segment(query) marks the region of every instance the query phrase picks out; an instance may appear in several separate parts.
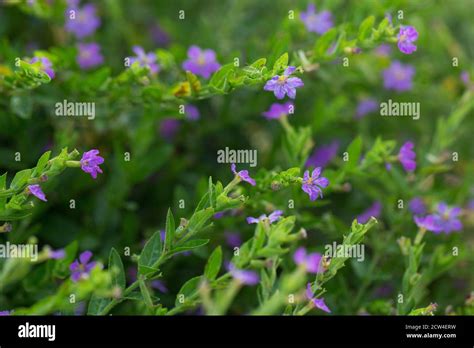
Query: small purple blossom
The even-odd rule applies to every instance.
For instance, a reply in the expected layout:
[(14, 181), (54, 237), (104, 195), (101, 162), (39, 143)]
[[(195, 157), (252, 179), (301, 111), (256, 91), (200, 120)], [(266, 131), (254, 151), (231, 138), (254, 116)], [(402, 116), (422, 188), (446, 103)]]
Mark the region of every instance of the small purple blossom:
[(86, 279), (89, 275), (92, 269), (96, 266), (96, 262), (89, 262), (93, 255), (91, 251), (85, 251), (79, 255), (79, 260), (76, 259), (70, 266), (71, 276), (72, 281), (75, 282), (79, 281), (81, 279)]
[(439, 233), (441, 230), (440, 226), (438, 225), (434, 215), (428, 215), (424, 217), (420, 216), (414, 216), (414, 221), (418, 227), (432, 232)]
[(96, 43), (78, 43), (77, 48), (78, 46), (78, 54), (76, 60), (81, 69), (86, 70), (94, 67), (103, 63), (103, 57), (100, 51), (100, 45)]
[(380, 57), (388, 57), (391, 53), (391, 46), (387, 44), (382, 44), (376, 48), (375, 51), (376, 55)]
[(47, 201), (46, 197), (40, 186), (41, 185), (36, 184), (34, 185), (30, 185), (28, 186), (27, 191), (35, 196), (39, 199), (45, 202)]
[(172, 118), (166, 118), (161, 121), (160, 126), (160, 133), (162, 137), (168, 141), (172, 141), (179, 129), (180, 125), (180, 124), (179, 120)]
[(154, 24), (150, 29), (150, 34), (153, 41), (157, 46), (162, 47), (166, 47), (168, 46), (170, 42), (170, 38), (168, 34), (162, 27), (157, 24)]
[(359, 119), (363, 117), (372, 112), (377, 110), (379, 106), (378, 102), (375, 99), (371, 98), (367, 98), (362, 100), (358, 103), (356, 110), (355, 119)]
[(66, 12), (66, 17), (65, 30), (69, 32), (74, 34), (77, 38), (81, 39), (88, 36), (93, 34), (101, 24), (100, 18), (96, 14), (96, 6), (92, 4), (85, 4), (81, 9), (78, 6), (79, 1), (68, 1), (68, 8)]
[(12, 312), (12, 311), (0, 311), (0, 316), (10, 316)]
[(313, 171), (310, 177), (309, 170), (305, 171), (302, 184), (302, 190), (309, 195), (311, 201), (315, 200), (319, 197), (323, 198), (322, 188), (326, 188), (329, 184), (328, 179), (324, 177), (320, 177), (321, 167), (316, 167)]
[(405, 54), (412, 54), (415, 50), (416, 52), (417, 47), (413, 42), (417, 40), (418, 38), (418, 33), (414, 27), (412, 26), (401, 26), (400, 31), (397, 37), (398, 41), (398, 47), (401, 52)]
[(232, 162), (231, 167), (232, 172), (242, 180), (249, 183), (253, 186), (257, 185), (254, 179), (250, 177), (247, 170), (242, 170), (238, 172), (236, 170), (236, 166), (234, 162), (233, 164)]
[(156, 289), (163, 293), (167, 293), (168, 291), (168, 289), (165, 284), (162, 280), (152, 280), (150, 284), (153, 289)]
[(248, 270), (242, 270), (235, 268), (234, 264), (229, 264), (229, 271), (233, 278), (237, 280), (241, 283), (245, 285), (254, 285), (258, 284), (260, 279), (259, 278), (258, 274), (254, 271)]
[(59, 249), (57, 250), (49, 250), (48, 253), (48, 258), (51, 259), (56, 259), (54, 260), (62, 259), (64, 258), (66, 254), (64, 249)]
[(300, 18), (309, 32), (314, 32), (320, 34), (324, 33), (333, 27), (332, 16), (331, 12), (327, 11), (323, 11), (318, 13), (316, 12), (316, 8), (314, 4), (308, 4), (307, 11), (300, 14)]
[(257, 218), (251, 217), (247, 217), (246, 221), (247, 221), (248, 224), (254, 224), (265, 221), (268, 221), (270, 224), (280, 219), (283, 213), (283, 211), (279, 210), (277, 210), (273, 212), (268, 216), (265, 214), (263, 214)]
[(156, 54), (152, 52), (146, 53), (144, 49), (142, 47), (138, 46), (133, 46), (132, 50), (137, 55), (135, 56), (130, 58), (130, 63), (132, 64), (136, 62), (138, 62), (140, 67), (145, 67), (149, 68), (150, 72), (153, 74), (155, 74), (159, 72), (160, 68), (156, 61), (157, 59)]
[(282, 75), (276, 75), (266, 83), (263, 90), (269, 91), (273, 91), (276, 98), (279, 99), (283, 99), (287, 94), (290, 99), (295, 99), (296, 95), (296, 88), (303, 87), (304, 85), (303, 81), (299, 78), (295, 77), (289, 77), (297, 69), (293, 66), (288, 66)]
[(336, 140), (329, 144), (321, 146), (315, 149), (313, 153), (306, 162), (305, 167), (325, 167), (337, 154), (339, 147), (339, 142)]
[(185, 115), (188, 120), (197, 120), (200, 118), (200, 114), (199, 109), (195, 106), (191, 104), (187, 104), (189, 105), (185, 105), (184, 111), (185, 109)]
[(371, 216), (372, 217), (378, 218), (379, 217), (381, 213), (382, 205), (379, 201), (376, 201), (367, 209), (364, 212), (357, 216), (356, 220), (357, 218), (358, 223), (363, 224), (370, 220)]
[(398, 156), (398, 158), (406, 172), (411, 172), (415, 171), (416, 167), (416, 153), (412, 150), (414, 149), (414, 145), (412, 142), (408, 141), (403, 144), (400, 149)]
[(99, 150), (95, 149), (93, 149), (89, 151), (84, 153), (81, 160), (80, 159), (81, 168), (83, 171), (89, 174), (95, 179), (96, 179), (98, 173), (103, 173), (103, 172), (99, 166), (100, 164), (104, 163), (104, 158), (98, 155), (99, 154)]
[(435, 214), (435, 223), (440, 227), (440, 231), (448, 234), (454, 231), (460, 231), (463, 227), (462, 222), (458, 219), (461, 212), (461, 207), (455, 207), (449, 208), (444, 202), (440, 202), (437, 207), (437, 214)]
[(412, 80), (415, 73), (414, 67), (410, 65), (403, 65), (398, 61), (394, 61), (389, 67), (382, 72), (384, 81), (384, 87), (388, 90), (394, 90), (400, 92), (410, 90), (412, 89)]
[(417, 197), (416, 197), (409, 201), (409, 207), (408, 207), (411, 213), (415, 215), (424, 215), (426, 212), (426, 208), (425, 204), (422, 199), (423, 198)]
[(216, 59), (216, 55), (214, 51), (210, 49), (202, 49), (199, 47), (194, 45), (189, 48), (187, 53), (188, 59), (182, 63), (182, 67), (186, 70), (203, 77), (207, 79), (216, 71), (220, 68), (220, 65)]
[(52, 68), (52, 64), (50, 60), (48, 58), (44, 57), (34, 57), (30, 60), (30, 64), (33, 64), (39, 62), (41, 70), (45, 72), (51, 79), (54, 79), (55, 75), (55, 73), (53, 69)]
[(304, 247), (300, 247), (294, 252), (293, 259), (296, 264), (305, 268), (308, 273), (323, 273), (324, 269), (321, 263), (322, 255), (319, 253), (310, 253), (309, 255)]
[(327, 306), (324, 301), (324, 298), (319, 299), (312, 297), (315, 295), (314, 294), (311, 288), (311, 283), (308, 283), (307, 285), (306, 292), (306, 296), (315, 306), (316, 307), (328, 313), (330, 313), (331, 312), (329, 308)]
[(238, 247), (242, 244), (242, 240), (240, 234), (235, 232), (225, 232), (224, 235), (226, 242), (226, 244), (232, 248)]
[(287, 102), (283, 104), (278, 103), (274, 103), (271, 105), (269, 110), (262, 113), (263, 116), (270, 120), (273, 119), (278, 119), (282, 117), (290, 115), (294, 113), (294, 107), (293, 103), (289, 102)]

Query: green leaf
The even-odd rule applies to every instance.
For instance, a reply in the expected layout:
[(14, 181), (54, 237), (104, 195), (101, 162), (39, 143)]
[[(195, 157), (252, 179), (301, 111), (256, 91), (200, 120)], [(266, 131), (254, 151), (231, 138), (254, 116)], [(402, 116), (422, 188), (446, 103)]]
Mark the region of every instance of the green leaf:
[[(177, 298), (175, 302), (175, 306), (180, 306), (185, 305), (188, 301), (188, 299), (197, 293), (199, 284), (200, 284), (202, 278), (203, 277), (199, 276), (190, 279), (182, 286), (178, 293), (178, 294)], [(181, 296), (184, 296), (184, 300), (183, 302), (179, 301)]]
[(165, 235), (165, 243), (164, 250), (167, 251), (171, 250), (172, 244), (174, 238), (175, 230), (175, 223), (173, 215), (171, 209), (168, 209), (166, 220)]
[(108, 298), (100, 297), (95, 294), (93, 294), (90, 301), (89, 302), (87, 314), (90, 315), (99, 315), (112, 300)]
[(361, 152), (362, 148), (362, 139), (359, 135), (357, 138), (352, 141), (347, 150), (348, 154), (348, 161), (347, 161), (345, 166), (345, 170), (350, 171), (354, 170), (357, 166), (358, 165)]
[(51, 151), (47, 151), (40, 157), (35, 168), (34, 168), (32, 176), (34, 176), (35, 177), (40, 175), (43, 171), (47, 164), (51, 154)]
[(273, 66), (273, 74), (276, 74), (280, 72), (285, 69), (288, 65), (289, 57), (287, 52), (286, 52), (280, 56), (275, 62)]
[(108, 267), (112, 274), (112, 284), (121, 288), (121, 289), (125, 289), (126, 282), (125, 277), (125, 273), (123, 264), (120, 256), (117, 251), (113, 248), (112, 247), (109, 258), (109, 263)]
[(361, 24), (359, 28), (358, 37), (358, 39), (362, 41), (368, 38), (369, 35), (374, 25), (375, 19), (374, 15), (367, 17)]
[(147, 275), (156, 271), (153, 266), (160, 257), (162, 252), (160, 231), (156, 231), (153, 235), (146, 243), (144, 248), (141, 253), (138, 262), (138, 270), (140, 274)]
[(222, 249), (219, 245), (213, 252), (210, 256), (207, 263), (205, 267), (204, 274), (205, 277), (210, 280), (214, 280), (217, 276), (220, 270), (222, 261)]
[(186, 242), (178, 247), (174, 248), (170, 253), (173, 254), (184, 251), (192, 250), (193, 249), (198, 248), (205, 245), (209, 242), (209, 239), (195, 239)]
[(228, 84), (228, 76), (233, 70), (234, 72), (235, 67), (233, 63), (231, 63), (221, 67), (218, 71), (214, 73), (210, 81), (209, 80), (209, 85), (219, 91), (224, 92), (227, 90)]
[(317, 58), (318, 57), (325, 57), (330, 46), (333, 43), (337, 36), (338, 32), (336, 28), (332, 28), (323, 34), (317, 41), (314, 48), (314, 52)]
[(191, 236), (197, 233), (202, 229), (204, 228), (204, 226), (209, 219), (214, 215), (214, 209), (212, 208), (208, 208), (201, 210), (194, 213), (190, 219), (187, 227), (189, 235), (190, 236)]
[(32, 170), (30, 169), (27, 169), (17, 172), (10, 185), (10, 189), (17, 190), (18, 190), (24, 187), (27, 183), (27, 182), (31, 175)]
[(209, 197), (210, 206), (213, 208), (217, 207), (216, 206), (216, 199), (213, 182), (212, 181), (212, 177), (209, 177), (209, 183), (208, 187)]
[(21, 118), (25, 119), (29, 119), (31, 116), (33, 109), (33, 104), (31, 96), (27, 95), (16, 95), (11, 97), (10, 102), (10, 107), (13, 113), (20, 117)]
[(145, 279), (139, 279), (139, 283), (140, 291), (143, 297), (145, 303), (149, 309), (153, 309), (153, 303), (152, 298), (144, 280)]

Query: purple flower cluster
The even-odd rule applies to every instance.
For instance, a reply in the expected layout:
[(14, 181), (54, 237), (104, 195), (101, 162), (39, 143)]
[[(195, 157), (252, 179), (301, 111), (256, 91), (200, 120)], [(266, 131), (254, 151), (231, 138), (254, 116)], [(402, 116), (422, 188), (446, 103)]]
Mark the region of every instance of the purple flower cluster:
[(44, 57), (33, 57), (30, 61), (29, 63), (32, 64), (40, 62), (40, 69), (43, 70), (52, 80), (55, 76), (55, 73), (53, 69), (52, 68), (52, 64), (50, 60), (48, 58)]
[(400, 92), (410, 90), (412, 89), (412, 80), (415, 73), (415, 69), (410, 65), (404, 65), (398, 61), (394, 61), (389, 67), (382, 72), (384, 81), (384, 88), (390, 90), (394, 90)]
[(413, 150), (415, 145), (411, 142), (409, 141), (404, 143), (400, 149), (398, 156), (398, 158), (406, 172), (411, 172), (415, 171), (416, 167), (416, 154)]
[(293, 66), (288, 66), (282, 75), (275, 75), (271, 80), (267, 81), (264, 87), (264, 90), (269, 91), (273, 91), (276, 98), (279, 99), (283, 99), (287, 94), (289, 98), (294, 99), (296, 96), (296, 88), (304, 86), (303, 82), (300, 78), (294, 77), (290, 77), (291, 73), (292, 75), (297, 68)]
[(188, 120), (190, 120), (194, 121), (199, 119), (200, 118), (200, 114), (199, 109), (195, 106), (191, 104), (189, 104), (185, 106), (185, 115)]
[(328, 313), (332, 312), (330, 310), (325, 303), (324, 298), (319, 299), (315, 298), (314, 299), (314, 294), (311, 288), (311, 283), (308, 283), (307, 286), (306, 291), (306, 295), (307, 299), (311, 301), (314, 305), (316, 307)]
[(76, 60), (81, 69), (85, 70), (90, 69), (99, 65), (102, 64), (104, 59), (100, 51), (101, 48), (99, 44), (95, 43), (78, 43), (77, 46), (78, 50), (78, 54)]
[(248, 224), (254, 224), (265, 221), (268, 221), (269, 223), (270, 224), (280, 219), (283, 213), (281, 210), (277, 210), (273, 212), (268, 216), (265, 214), (263, 214), (257, 218), (251, 217), (247, 217), (246, 221), (247, 221)]
[(363, 117), (372, 112), (377, 110), (379, 106), (378, 102), (374, 99), (372, 98), (367, 98), (360, 101), (357, 106), (356, 111), (355, 118), (359, 119)]
[(356, 219), (357, 219), (358, 223), (363, 224), (370, 220), (371, 216), (372, 217), (378, 218), (379, 217), (381, 213), (382, 205), (379, 201), (375, 201), (369, 208), (359, 215), (358, 215)]
[(270, 120), (273, 119), (277, 119), (293, 114), (294, 110), (294, 106), (292, 102), (287, 102), (283, 104), (278, 103), (274, 103), (271, 105), (269, 110), (262, 113), (263, 116)]
[(96, 266), (97, 262), (90, 262), (93, 255), (91, 251), (85, 251), (79, 255), (79, 260), (74, 261), (70, 266), (71, 276), (72, 281), (75, 282), (79, 281), (81, 279), (87, 279), (92, 269)]
[(328, 179), (324, 177), (320, 177), (321, 172), (321, 168), (317, 166), (313, 171), (310, 177), (309, 170), (305, 171), (302, 184), (302, 190), (307, 193), (311, 201), (315, 200), (319, 197), (323, 198), (322, 188), (326, 188), (329, 184)]
[(68, 7), (66, 13), (66, 17), (65, 30), (75, 35), (78, 39), (82, 39), (95, 33), (95, 32), (101, 23), (100, 19), (96, 13), (96, 6), (92, 4), (86, 4), (80, 8), (79, 5), (79, 0), (68, 0)]
[(45, 202), (47, 201), (46, 197), (40, 186), (41, 185), (35, 184), (33, 185), (29, 185), (27, 188), (27, 192), (35, 196), (39, 199)]
[(401, 52), (405, 54), (412, 54), (415, 50), (416, 52), (417, 46), (412, 43), (418, 39), (418, 33), (414, 27), (412, 26), (401, 26), (400, 31), (397, 37), (398, 41), (398, 47)]
[(189, 48), (187, 53), (188, 59), (183, 63), (182, 67), (186, 70), (192, 72), (193, 74), (201, 76), (207, 79), (216, 71), (220, 68), (220, 65), (216, 59), (216, 55), (214, 51), (210, 49), (202, 49), (199, 47), (194, 45)]
[(307, 11), (300, 14), (300, 18), (309, 32), (314, 32), (320, 34), (324, 33), (333, 27), (332, 16), (331, 12), (327, 11), (323, 11), (318, 13), (316, 12), (316, 8), (314, 4), (308, 4)]
[(432, 214), (427, 215), (423, 217), (421, 216), (414, 216), (414, 220), (418, 227), (438, 234), (442, 232), (449, 234), (456, 231), (459, 231), (464, 227), (459, 219), (459, 215), (461, 214), (461, 207), (455, 207), (449, 208), (443, 201), (437, 205), (437, 210)]
[(232, 163), (231, 165), (231, 169), (234, 174), (240, 178), (240, 180), (250, 183), (253, 186), (257, 185), (256, 184), (255, 180), (252, 178), (250, 176), (247, 170), (242, 170), (238, 172), (236, 171), (236, 167), (235, 163)]
[(409, 201), (409, 209), (412, 214), (417, 215), (423, 215), (425, 214), (427, 209), (426, 208), (424, 201), (420, 197), (416, 197)]
[(294, 262), (299, 266), (304, 267), (307, 272), (315, 274), (324, 272), (321, 262), (322, 256), (320, 253), (310, 253), (309, 255), (304, 247), (299, 247), (295, 252), (293, 256)]
[(315, 149), (313, 153), (306, 162), (305, 167), (324, 167), (336, 156), (339, 149), (339, 142), (336, 140), (329, 144), (321, 146)]
[(95, 149), (90, 150), (84, 153), (81, 160), (80, 159), (81, 168), (83, 171), (91, 175), (93, 177), (92, 178), (96, 179), (98, 173), (103, 173), (100, 167), (98, 166), (103, 163), (104, 163), (104, 158), (100, 156), (99, 155), (99, 150)]
[(156, 63), (157, 59), (156, 54), (152, 52), (146, 53), (144, 49), (142, 47), (138, 46), (134, 46), (132, 49), (136, 56), (132, 57), (130, 57), (130, 63), (132, 64), (136, 62), (138, 62), (141, 67), (147, 67), (153, 75), (159, 72), (160, 68), (160, 66)]
[(245, 285), (255, 285), (259, 283), (260, 279), (258, 275), (255, 271), (238, 269), (231, 263), (229, 263), (228, 267), (229, 271), (233, 278), (237, 280), (241, 283)]

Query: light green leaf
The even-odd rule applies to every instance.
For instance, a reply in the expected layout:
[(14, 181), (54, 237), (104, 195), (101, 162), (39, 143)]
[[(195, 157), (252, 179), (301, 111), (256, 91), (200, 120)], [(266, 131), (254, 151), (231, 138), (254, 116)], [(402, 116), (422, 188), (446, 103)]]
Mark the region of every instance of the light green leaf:
[(222, 249), (219, 245), (213, 252), (210, 256), (207, 263), (205, 267), (204, 274), (205, 277), (210, 280), (214, 280), (217, 276), (221, 267), (222, 259)]
[(156, 261), (160, 258), (162, 250), (160, 232), (158, 231), (153, 234), (153, 235), (146, 243), (144, 248), (141, 253), (138, 262), (138, 270), (140, 274), (146, 275), (152, 273), (156, 271), (153, 267)]
[(123, 264), (120, 256), (117, 251), (113, 248), (112, 247), (109, 257), (109, 263), (108, 267), (112, 274), (112, 284), (121, 288), (121, 289), (125, 289), (126, 282), (125, 277), (125, 273)]

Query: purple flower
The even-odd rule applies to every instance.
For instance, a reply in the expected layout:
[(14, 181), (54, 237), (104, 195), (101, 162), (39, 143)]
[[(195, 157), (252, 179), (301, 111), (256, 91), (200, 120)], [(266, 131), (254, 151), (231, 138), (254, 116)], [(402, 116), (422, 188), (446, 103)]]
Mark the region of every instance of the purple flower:
[(247, 217), (247, 219), (246, 219), (248, 224), (254, 224), (265, 221), (268, 221), (270, 224), (280, 219), (283, 213), (281, 210), (277, 210), (273, 212), (268, 216), (268, 218), (266, 214), (263, 214), (257, 218), (251, 217)]
[(434, 215), (435, 222), (439, 227), (442, 232), (448, 234), (454, 231), (459, 231), (464, 227), (458, 217), (461, 212), (461, 207), (456, 207), (448, 208), (445, 202), (440, 202), (437, 207), (437, 214)]
[(441, 231), (441, 227), (438, 225), (434, 215), (428, 215), (424, 217), (418, 216), (414, 216), (414, 221), (418, 227), (432, 232), (438, 233)]
[(188, 58), (182, 65), (183, 69), (205, 78), (209, 78), (213, 72), (217, 71), (220, 67), (220, 65), (216, 59), (216, 55), (214, 51), (210, 49), (201, 49), (200, 47), (193, 45), (187, 50)]
[[(81, 39), (90, 35), (94, 33), (101, 24), (100, 18), (96, 14), (96, 9), (95, 5), (91, 4), (87, 4), (80, 8), (78, 6), (78, 1), (69, 1), (68, 6), (69, 6), (66, 12), (66, 19), (65, 30), (74, 34), (77, 38)], [(74, 11), (74, 18), (72, 18), (72, 11)]]
[(409, 201), (409, 209), (413, 215), (424, 215), (426, 212), (426, 207), (423, 201), (420, 197), (416, 197)]
[(411, 142), (409, 141), (404, 143), (400, 149), (398, 156), (398, 158), (406, 172), (413, 172), (416, 168), (416, 164), (415, 157), (416, 159), (416, 154), (413, 150), (415, 145)]
[(140, 67), (145, 67), (149, 68), (151, 73), (154, 74), (158, 73), (160, 69), (159, 65), (156, 62), (157, 59), (156, 54), (152, 52), (146, 53), (142, 47), (138, 46), (133, 46), (132, 50), (136, 55), (135, 57), (131, 57), (130, 59), (130, 63), (132, 64), (136, 62), (138, 62)]
[(327, 11), (323, 11), (319, 13), (316, 12), (315, 4), (308, 4), (307, 11), (300, 14), (300, 18), (303, 22), (309, 32), (314, 32), (320, 34), (324, 33), (333, 27), (332, 17), (331, 12)]
[(178, 131), (180, 126), (180, 121), (173, 118), (166, 118), (161, 121), (160, 126), (160, 135), (168, 141), (174, 140), (173, 139)]
[(390, 90), (394, 90), (400, 92), (412, 89), (412, 80), (415, 73), (415, 69), (410, 65), (403, 65), (398, 61), (394, 61), (387, 69), (383, 70), (384, 88)]
[(315, 298), (313, 298), (314, 294), (311, 288), (311, 283), (308, 283), (307, 286), (306, 292), (306, 296), (315, 306), (316, 307), (328, 313), (330, 313), (331, 312), (329, 308), (326, 305), (324, 301), (324, 298), (319, 299)]
[(324, 177), (320, 177), (321, 167), (316, 167), (313, 171), (310, 177), (309, 170), (305, 171), (302, 184), (302, 190), (309, 195), (311, 201), (317, 200), (318, 196), (322, 198), (323, 196), (322, 192), (322, 188), (327, 187), (329, 183), (328, 179)]
[(397, 37), (398, 41), (398, 47), (401, 52), (405, 54), (412, 54), (417, 48), (418, 47), (412, 43), (418, 39), (418, 33), (414, 27), (412, 26), (401, 26), (400, 31)]
[(35, 63), (40, 62), (40, 67), (52, 80), (55, 76), (55, 73), (53, 69), (52, 68), (52, 64), (50, 60), (48, 58), (44, 57), (34, 57), (30, 60), (30, 64), (34, 64)]
[(258, 274), (254, 271), (237, 269), (233, 264), (229, 264), (229, 271), (233, 278), (246, 285), (255, 285), (259, 283), (259, 278)]
[(293, 259), (296, 264), (305, 268), (308, 273), (323, 273), (324, 271), (323, 266), (322, 268), (321, 261), (322, 257), (320, 253), (310, 253), (309, 255), (304, 247), (300, 247), (294, 252)]
[(185, 115), (188, 120), (197, 120), (200, 118), (200, 114), (199, 109), (195, 106), (191, 104), (189, 104), (185, 106)]
[(81, 168), (83, 171), (89, 174), (95, 179), (96, 179), (97, 175), (97, 173), (103, 173), (100, 167), (98, 166), (103, 163), (104, 163), (104, 158), (98, 155), (99, 154), (99, 150), (95, 149), (93, 149), (89, 151), (84, 153), (81, 160), (80, 159)]
[(66, 254), (64, 249), (61, 249), (57, 250), (49, 250), (48, 253), (48, 258), (52, 259), (56, 259), (56, 260), (64, 258)]
[(12, 311), (0, 311), (0, 316), (7, 316), (11, 315)]
[(27, 191), (35, 196), (39, 199), (45, 202), (47, 201), (46, 197), (40, 186), (41, 185), (36, 184), (34, 185), (30, 185), (28, 186)]
[(236, 170), (236, 166), (234, 162), (233, 164), (232, 162), (231, 167), (232, 172), (242, 180), (247, 182), (254, 186), (256, 185), (256, 183), (254, 179), (250, 177), (247, 170), (242, 170), (238, 172)]
[(331, 143), (326, 145), (321, 146), (315, 149), (313, 153), (306, 162), (305, 167), (325, 167), (337, 154), (339, 147), (339, 142), (336, 140)]
[(94, 67), (103, 63), (103, 57), (100, 51), (100, 46), (96, 43), (80, 43), (76, 46), (78, 47), (78, 54), (76, 60), (81, 69), (86, 70)]
[(375, 99), (371, 98), (367, 98), (360, 101), (357, 106), (355, 117), (359, 119), (372, 112), (378, 109), (378, 103)]
[(168, 34), (162, 27), (157, 24), (154, 24), (150, 29), (151, 38), (156, 45), (160, 47), (167, 47), (170, 42), (170, 38)]
[(381, 203), (378, 201), (376, 201), (366, 210), (361, 214), (357, 216), (356, 220), (357, 218), (358, 223), (363, 224), (367, 222), (372, 217), (378, 218), (380, 216), (382, 207)]
[(387, 44), (382, 44), (376, 48), (375, 51), (376, 55), (380, 57), (387, 57), (390, 55), (391, 51), (391, 46)]
[(292, 102), (287, 102), (283, 104), (275, 103), (273, 103), (268, 111), (263, 112), (262, 115), (268, 119), (279, 119), (279, 118), (293, 114), (294, 110), (294, 106)]
[(74, 261), (70, 266), (71, 276), (72, 281), (75, 282), (79, 281), (81, 279), (86, 279), (89, 275), (91, 271), (95, 266), (97, 262), (89, 262), (93, 255), (91, 251), (85, 251), (79, 255), (79, 260)]
[(264, 87), (264, 90), (269, 91), (273, 91), (276, 98), (279, 99), (283, 99), (287, 94), (289, 98), (294, 99), (296, 96), (296, 88), (304, 86), (303, 81), (299, 78), (289, 76), (297, 69), (290, 65), (284, 72), (282, 76), (275, 75), (271, 80), (267, 81)]
[(163, 293), (167, 293), (168, 291), (168, 289), (163, 281), (159, 280), (153, 280), (150, 284), (152, 288), (156, 289)]
[(232, 248), (238, 247), (242, 244), (242, 240), (240, 235), (239, 233), (231, 232), (225, 232), (224, 234), (226, 242), (226, 244), (230, 246)]

